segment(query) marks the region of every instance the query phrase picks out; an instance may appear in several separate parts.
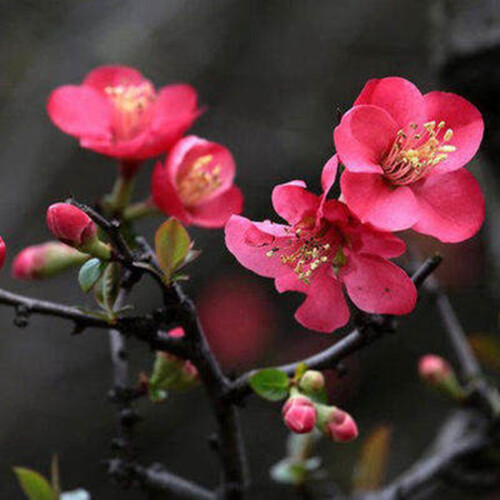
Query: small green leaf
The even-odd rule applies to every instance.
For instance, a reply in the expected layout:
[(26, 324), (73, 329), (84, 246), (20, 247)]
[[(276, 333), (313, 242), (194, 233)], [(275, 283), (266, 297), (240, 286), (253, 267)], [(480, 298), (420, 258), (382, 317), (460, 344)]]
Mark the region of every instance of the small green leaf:
[(114, 307), (120, 288), (120, 265), (115, 262), (109, 264), (105, 270), (99, 282), (99, 286), (95, 287), (96, 298), (103, 307), (109, 314), (113, 313)]
[(97, 258), (93, 258), (86, 262), (80, 269), (78, 278), (79, 282), (81, 288), (85, 293), (91, 290), (103, 273), (105, 269), (108, 264), (107, 262), (103, 262)]
[(307, 370), (307, 366), (306, 363), (302, 362), (298, 364), (297, 367), (295, 371), (294, 379), (297, 381), (299, 381)]
[(264, 399), (271, 401), (278, 401), (287, 397), (290, 385), (290, 381), (286, 373), (280, 370), (274, 369), (264, 369), (251, 376), (249, 380), (250, 385), (255, 392)]
[(155, 235), (155, 249), (158, 262), (163, 272), (166, 281), (170, 281), (172, 274), (183, 265), (191, 249), (192, 244), (188, 233), (181, 223), (176, 218), (170, 218), (160, 226)]
[(23, 491), (29, 500), (57, 500), (49, 482), (40, 474), (32, 470), (21, 467), (15, 467), (14, 471), (18, 479), (20, 485)]
[(293, 461), (289, 459), (285, 459), (272, 466), (270, 473), (272, 479), (279, 483), (293, 485), (297, 486), (303, 484), (307, 475), (307, 471), (304, 463)]

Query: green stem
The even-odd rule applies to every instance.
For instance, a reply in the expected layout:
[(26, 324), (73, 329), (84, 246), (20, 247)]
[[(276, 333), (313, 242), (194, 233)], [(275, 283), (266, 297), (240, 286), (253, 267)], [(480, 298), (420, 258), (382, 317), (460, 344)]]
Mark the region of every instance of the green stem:
[(157, 208), (152, 199), (153, 198), (148, 198), (148, 199), (132, 204), (125, 208), (123, 212), (123, 216), (124, 220), (129, 221), (135, 220), (160, 213), (159, 209)]
[(134, 180), (139, 166), (139, 162), (128, 162), (124, 161), (120, 163), (119, 174), (116, 180), (111, 193), (107, 199), (106, 203), (111, 212), (120, 216), (129, 203), (134, 189)]

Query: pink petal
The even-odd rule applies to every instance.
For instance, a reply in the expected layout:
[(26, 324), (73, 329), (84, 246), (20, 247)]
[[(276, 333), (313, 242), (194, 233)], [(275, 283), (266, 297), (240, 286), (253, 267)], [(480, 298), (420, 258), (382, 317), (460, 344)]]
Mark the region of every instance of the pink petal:
[(413, 310), (416, 304), (417, 292), (414, 284), (405, 272), (393, 263), (377, 256), (361, 254), (351, 254), (347, 264), (341, 271), (341, 278), (347, 289), (347, 293), (355, 305), (364, 312), (383, 314), (407, 314)]
[(321, 182), (323, 194), (326, 198), (331, 188), (335, 182), (338, 169), (338, 155), (336, 154), (327, 161), (323, 168), (321, 178)]
[(112, 136), (111, 131), (111, 113), (109, 105), (105, 98), (93, 89), (82, 86), (75, 86), (69, 85), (60, 87), (53, 91), (48, 99), (47, 110), (49, 115), (54, 124), (67, 134), (78, 137), (87, 137), (102, 140), (110, 140)]
[(290, 225), (294, 225), (300, 222), (306, 217), (315, 217), (317, 211), (320, 203), (319, 197), (305, 190), (306, 184), (302, 181), (292, 181), (287, 183), (276, 186), (273, 190), (272, 195), (272, 202), (274, 209), (278, 215), (287, 221)]
[(191, 217), (184, 207), (184, 206), (178, 195), (177, 189), (171, 182), (169, 174), (164, 164), (158, 162), (154, 169), (152, 177), (151, 194), (156, 205), (164, 214), (177, 217), (178, 219), (187, 224), (191, 223)]
[(213, 228), (219, 228), (224, 226), (232, 215), (241, 213), (243, 208), (243, 196), (239, 188), (234, 186), (224, 192), (219, 196), (207, 202), (189, 209), (192, 223), (200, 227)]
[(154, 105), (154, 111), (151, 125), (152, 131), (156, 134), (163, 135), (168, 132), (170, 134), (177, 134), (179, 138), (189, 129), (201, 113), (198, 107), (198, 99), (196, 90), (191, 85), (181, 84), (165, 86), (158, 92), (158, 96)]
[(452, 139), (447, 143), (456, 147), (456, 151), (448, 154), (448, 158), (437, 165), (434, 172), (439, 173), (448, 172), (459, 168), (467, 164), (473, 157), (476, 153), (480, 145), (482, 139), (484, 128), (483, 120), (480, 112), (469, 102), (460, 96), (450, 93), (436, 91), (428, 93), (424, 96), (427, 113), (427, 121), (445, 122), (443, 133), (448, 129), (452, 129), (453, 133)]
[(118, 65), (111, 65), (107, 66), (102, 66), (95, 69), (88, 73), (82, 85), (84, 85), (92, 87), (102, 92), (104, 91), (106, 87), (113, 87), (121, 85), (132, 85), (137, 86), (147, 81), (140, 72), (130, 67)]
[(403, 129), (411, 122), (421, 124), (425, 119), (425, 106), (423, 96), (415, 85), (406, 79), (399, 77), (389, 77), (380, 79), (373, 79), (367, 82), (354, 104), (355, 106), (362, 105), (374, 105), (383, 109), (390, 114), (397, 124), (399, 129)]
[(367, 254), (371, 254), (386, 258), (393, 258), (398, 257), (404, 253), (406, 249), (406, 245), (404, 241), (389, 232), (380, 231), (368, 224), (363, 224), (360, 228), (359, 235), (361, 244), (360, 247), (359, 252)]
[(383, 173), (380, 164), (393, 144), (399, 127), (387, 111), (372, 105), (361, 105), (353, 108), (343, 115), (340, 125), (335, 128), (334, 135), (334, 140), (338, 155), (341, 161), (349, 171), (356, 172)]
[(297, 310), (295, 314), (296, 320), (305, 327), (316, 331), (328, 333), (333, 331), (343, 326), (348, 322), (350, 314), (342, 289), (341, 285), (331, 270), (325, 271), (320, 271), (314, 276), (309, 285), (305, 284), (303, 281), (299, 281), (296, 274), (290, 269), (287, 273), (280, 276), (275, 281), (276, 289), (281, 293), (287, 291), (295, 291), (303, 293), (307, 295), (305, 300)]
[(412, 186), (419, 206), (419, 220), (412, 228), (416, 231), (433, 236), (444, 242), (458, 242), (466, 240), (478, 232), (484, 220), (485, 215), (484, 196), (478, 183), (472, 174), (463, 168), (455, 171), (439, 175), (430, 175), (421, 182)]
[(288, 238), (287, 227), (277, 224), (273, 224), (269, 222), (261, 223), (256, 223), (238, 215), (232, 215), (225, 227), (225, 239), (226, 245), (229, 250), (244, 267), (262, 276), (269, 277), (275, 277), (287, 271), (289, 268), (280, 261), (279, 256), (271, 257), (265, 256), (275, 245), (284, 246)]
[(356, 173), (346, 171), (342, 174), (341, 181), (342, 194), (348, 206), (362, 222), (367, 222), (379, 229), (387, 231), (397, 231), (409, 228), (418, 220), (418, 206), (411, 188), (404, 186), (394, 187), (387, 184), (382, 176), (376, 174)]

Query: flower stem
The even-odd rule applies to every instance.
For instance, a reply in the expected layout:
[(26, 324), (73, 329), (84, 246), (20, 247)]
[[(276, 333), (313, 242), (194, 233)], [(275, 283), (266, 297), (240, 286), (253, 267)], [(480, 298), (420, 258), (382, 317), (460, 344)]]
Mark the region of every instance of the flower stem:
[(148, 198), (148, 199), (132, 204), (125, 208), (123, 212), (123, 216), (124, 220), (130, 221), (135, 220), (146, 217), (152, 215), (159, 214), (160, 212), (153, 202), (152, 198)]
[(116, 180), (111, 193), (106, 200), (106, 204), (112, 213), (119, 215), (121, 215), (129, 203), (134, 189), (134, 180), (139, 166), (139, 162), (129, 162), (123, 161), (120, 165), (119, 174)]

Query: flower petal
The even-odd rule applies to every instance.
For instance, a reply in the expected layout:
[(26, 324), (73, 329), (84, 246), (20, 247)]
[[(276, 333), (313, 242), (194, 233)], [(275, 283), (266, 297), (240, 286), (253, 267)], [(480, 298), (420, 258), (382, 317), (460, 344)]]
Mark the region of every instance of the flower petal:
[(485, 215), (484, 196), (478, 183), (472, 174), (463, 168), (455, 171), (439, 175), (430, 175), (421, 182), (415, 184), (413, 188), (419, 207), (419, 220), (412, 228), (416, 231), (433, 236), (444, 242), (458, 242), (466, 240), (478, 232), (484, 220)]
[(383, 173), (380, 164), (394, 142), (398, 129), (398, 125), (390, 115), (384, 109), (370, 105), (360, 105), (353, 108), (343, 115), (341, 122), (334, 130), (334, 140), (338, 155), (341, 161), (349, 171), (356, 172)]
[(399, 130), (405, 128), (410, 122), (421, 123), (425, 120), (425, 106), (423, 96), (415, 85), (406, 79), (399, 77), (385, 77), (387, 78), (369, 80), (354, 103), (355, 106), (362, 105), (374, 105), (383, 109), (388, 112), (398, 125)]
[(411, 188), (404, 186), (395, 187), (387, 185), (382, 176), (376, 174), (356, 173), (346, 171), (342, 174), (341, 181), (342, 194), (348, 206), (362, 222), (367, 222), (379, 229), (387, 231), (397, 231), (409, 228), (418, 220), (418, 206)]
[(328, 333), (333, 331), (343, 326), (348, 322), (350, 314), (344, 295), (341, 284), (331, 270), (319, 272), (312, 280), (310, 284), (306, 284), (302, 281), (299, 281), (296, 274), (290, 268), (289, 272), (278, 277), (275, 281), (276, 289), (281, 293), (287, 291), (295, 291), (303, 293), (307, 295), (305, 300), (297, 310), (295, 314), (297, 321), (305, 327), (316, 331)]
[(67, 134), (77, 137), (87, 137), (100, 140), (110, 140), (112, 136), (111, 127), (111, 111), (108, 103), (105, 98), (93, 89), (83, 86), (77, 86), (69, 85), (60, 87), (53, 91), (48, 99), (47, 110), (49, 115), (54, 124)]
[(130, 67), (117, 65), (100, 66), (88, 73), (83, 83), (83, 85), (92, 87), (97, 90), (104, 92), (106, 87), (113, 87), (121, 85), (139, 85), (146, 81), (147, 81), (140, 72)]
[(229, 250), (243, 266), (259, 275), (266, 277), (276, 277), (288, 270), (287, 266), (282, 264), (278, 256), (273, 257), (269, 257), (265, 254), (276, 245), (284, 245), (289, 236), (287, 231), (288, 227), (268, 222), (256, 223), (238, 215), (232, 215), (225, 227), (225, 239), (226, 245)]
[(219, 196), (203, 204), (192, 207), (188, 209), (191, 217), (192, 223), (201, 227), (212, 228), (219, 228), (224, 226), (232, 215), (241, 213), (243, 208), (243, 196), (240, 189), (234, 186), (224, 192)]
[(327, 196), (331, 188), (335, 182), (338, 169), (338, 154), (334, 154), (326, 163), (323, 168), (321, 178), (321, 183), (324, 197)]
[(287, 183), (276, 186), (273, 190), (272, 195), (272, 202), (274, 209), (278, 215), (287, 221), (290, 225), (294, 225), (298, 223), (306, 217), (311, 217), (315, 218), (320, 202), (320, 198), (305, 189), (306, 185), (303, 181), (292, 181)]
[(465, 99), (455, 94), (436, 91), (428, 93), (424, 96), (427, 113), (427, 121), (445, 122), (443, 133), (449, 128), (453, 131), (453, 138), (447, 143), (456, 147), (456, 151), (448, 154), (448, 158), (439, 163), (433, 171), (437, 173), (442, 173), (452, 171), (464, 166), (471, 160), (476, 153), (480, 145), (482, 139), (484, 128), (484, 123), (480, 112), (469, 102)]
[(398, 257), (404, 253), (406, 249), (406, 245), (405, 242), (390, 232), (380, 231), (368, 224), (360, 224), (357, 233), (359, 237), (359, 251), (360, 253), (377, 255), (384, 258), (393, 258)]
[(153, 172), (152, 178), (151, 191), (153, 199), (156, 205), (164, 214), (174, 216), (186, 224), (190, 224), (192, 221), (190, 216), (179, 197), (176, 187), (171, 182), (168, 170), (162, 162), (157, 162)]
[(416, 304), (417, 292), (414, 284), (405, 272), (393, 263), (377, 256), (361, 254), (351, 254), (346, 265), (341, 271), (341, 278), (346, 287), (348, 295), (356, 306), (365, 312), (381, 314), (407, 314), (413, 310)]

